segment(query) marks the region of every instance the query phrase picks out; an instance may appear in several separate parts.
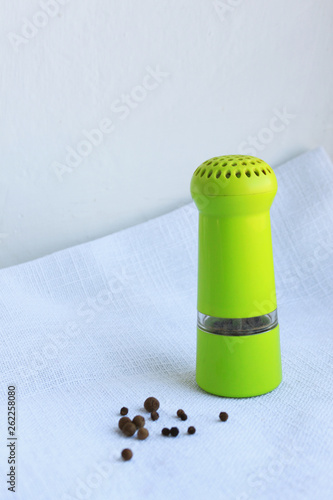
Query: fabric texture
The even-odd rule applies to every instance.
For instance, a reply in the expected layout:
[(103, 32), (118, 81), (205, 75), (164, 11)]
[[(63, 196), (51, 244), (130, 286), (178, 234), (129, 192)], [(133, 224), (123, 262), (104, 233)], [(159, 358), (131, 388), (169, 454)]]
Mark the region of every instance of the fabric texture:
[[(318, 148), (275, 168), (279, 189), (271, 210), (272, 231), (283, 368), (283, 381), (279, 388), (264, 396), (246, 399), (229, 399), (216, 397), (198, 389), (195, 380), (197, 256), (197, 209), (192, 203), (165, 215), (101, 239), (65, 250), (37, 260), (0, 271), (1, 363), (1, 442), (0, 451), (1, 499), (33, 500), (114, 499), (282, 499), (332, 499), (333, 382), (332, 369), (333, 335), (332, 331), (333, 265), (333, 167), (324, 150)], [(17, 494), (8, 493), (5, 481), (7, 471), (7, 387), (12, 383), (17, 387)], [(121, 436), (117, 426), (121, 406), (127, 406), (132, 417), (141, 413), (146, 416), (150, 436), (146, 441)], [(161, 404), (159, 420), (152, 422), (142, 407), (147, 396), (156, 396)], [(165, 427), (178, 426), (181, 432), (177, 438), (162, 437), (161, 429)], [(129, 462), (124, 463), (119, 454), (125, 448), (132, 448), (135, 457)], [(189, 416), (185, 423), (175, 416), (181, 407)], [(229, 419), (225, 423), (218, 420), (219, 411), (228, 411)], [(196, 435), (185, 434), (189, 424), (197, 427)]]

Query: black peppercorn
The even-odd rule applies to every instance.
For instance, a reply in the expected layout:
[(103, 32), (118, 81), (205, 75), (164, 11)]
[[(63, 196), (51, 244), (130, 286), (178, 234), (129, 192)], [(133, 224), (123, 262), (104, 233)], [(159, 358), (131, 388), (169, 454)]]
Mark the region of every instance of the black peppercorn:
[(162, 435), (167, 436), (171, 435), (170, 434), (170, 429), (166, 428), (163, 428), (161, 432), (162, 432)]
[(176, 437), (179, 433), (179, 429), (176, 427), (172, 427), (170, 430), (170, 432), (171, 436)]
[(187, 416), (184, 412), (180, 417), (182, 421), (186, 421), (188, 417)]
[(143, 440), (145, 440), (149, 435), (149, 433), (147, 429), (143, 427), (138, 430), (138, 434), (137, 435), (138, 439)]
[(159, 401), (155, 398), (154, 397), (150, 397), (146, 399), (144, 403), (144, 408), (149, 412), (157, 411), (159, 409), (160, 405)]
[(151, 414), (151, 418), (154, 422), (155, 421), (159, 419), (159, 413), (157, 411), (153, 411)]
[(126, 461), (131, 460), (131, 459), (133, 456), (133, 452), (129, 449), (124, 449), (121, 454), (123, 459)]
[(133, 436), (137, 429), (136, 428), (135, 424), (132, 423), (132, 422), (128, 422), (123, 426), (122, 431), (127, 437)]
[(138, 429), (145, 426), (145, 420), (143, 416), (138, 415), (134, 417), (132, 421), (133, 423), (136, 427)]
[(124, 407), (122, 407), (120, 411), (120, 414), (124, 416), (128, 414), (128, 408)]
[(177, 411), (177, 416), (180, 417), (181, 417), (182, 414), (185, 414), (184, 410), (180, 409)]
[(190, 434), (190, 435), (195, 433), (196, 431), (195, 427), (194, 426), (190, 426), (188, 429), (188, 434)]
[(228, 417), (228, 414), (225, 412), (220, 412), (219, 416), (220, 420), (224, 422), (227, 421)]
[(119, 428), (122, 430), (125, 424), (132, 421), (131, 420), (129, 417), (123, 417), (121, 418), (120, 419), (118, 423)]

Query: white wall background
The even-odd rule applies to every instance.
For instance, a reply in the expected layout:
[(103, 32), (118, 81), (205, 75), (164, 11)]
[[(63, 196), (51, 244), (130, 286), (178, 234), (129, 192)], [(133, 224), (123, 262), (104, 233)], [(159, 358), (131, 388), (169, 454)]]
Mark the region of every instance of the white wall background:
[[(0, 266), (13, 265), (62, 248), (102, 236), (168, 211), (190, 201), (189, 184), (193, 170), (207, 158), (224, 154), (246, 152), (263, 158), (274, 166), (308, 149), (322, 144), (333, 157), (332, 131), (333, 127), (332, 70), (333, 0), (93, 0), (1, 0), (0, 31), (1, 90), (0, 153)], [(87, 132), (102, 127), (103, 132), (94, 133), (94, 145), (87, 142)], [(157, 67), (162, 74), (154, 78), (149, 76)]]

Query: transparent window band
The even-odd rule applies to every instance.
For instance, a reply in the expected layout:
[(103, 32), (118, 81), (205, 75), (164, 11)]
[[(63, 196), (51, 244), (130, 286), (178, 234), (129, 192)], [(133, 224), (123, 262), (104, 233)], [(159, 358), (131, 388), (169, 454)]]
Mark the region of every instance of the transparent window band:
[(277, 310), (274, 310), (273, 312), (259, 316), (247, 318), (220, 318), (206, 315), (202, 313), (198, 312), (198, 327), (203, 331), (210, 333), (219, 335), (234, 336), (250, 335), (262, 333), (270, 330), (274, 328), (278, 325), (278, 321)]

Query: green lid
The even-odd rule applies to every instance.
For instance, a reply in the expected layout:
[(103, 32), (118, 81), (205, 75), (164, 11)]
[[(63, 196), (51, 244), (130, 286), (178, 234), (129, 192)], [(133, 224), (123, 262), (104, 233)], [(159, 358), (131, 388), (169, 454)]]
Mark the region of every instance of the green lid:
[(276, 177), (271, 167), (261, 159), (252, 156), (234, 155), (228, 155), (226, 156), (214, 157), (201, 164), (194, 172), (191, 183), (191, 193), (193, 198), (197, 195), (202, 195), (210, 197), (219, 196), (224, 196), (247, 195), (265, 193), (276, 193), (277, 189), (277, 182)]

